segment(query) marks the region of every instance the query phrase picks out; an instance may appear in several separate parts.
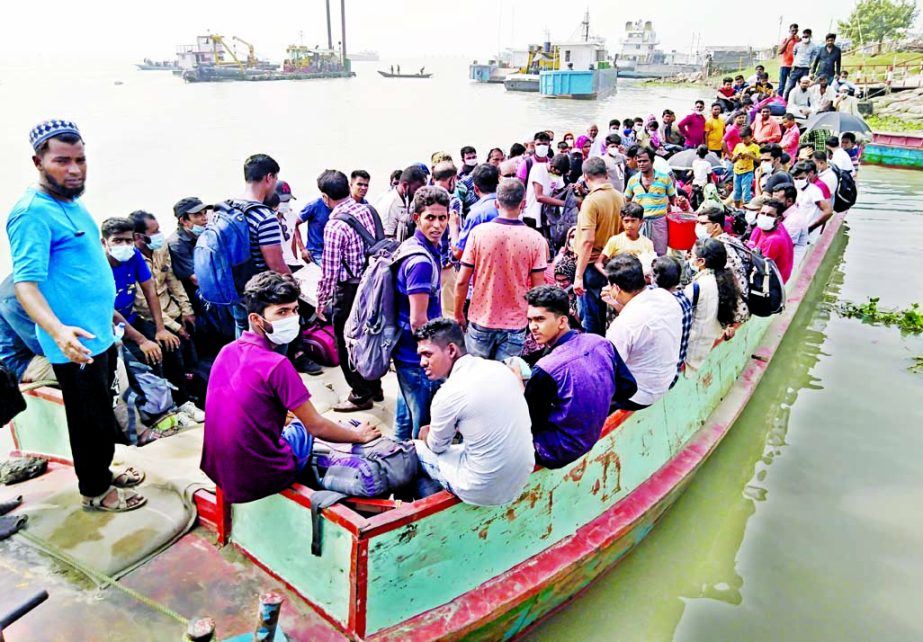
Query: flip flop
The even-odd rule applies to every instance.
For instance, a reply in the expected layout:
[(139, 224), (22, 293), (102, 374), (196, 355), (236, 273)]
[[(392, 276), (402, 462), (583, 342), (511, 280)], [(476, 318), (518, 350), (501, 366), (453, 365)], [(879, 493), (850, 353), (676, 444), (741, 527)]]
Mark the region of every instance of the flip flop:
[(131, 466), (128, 467), (117, 473), (113, 476), (111, 484), (118, 488), (130, 488), (141, 484), (145, 478), (145, 473)]
[(4, 515), (18, 507), (22, 503), (23, 497), (20, 495), (8, 501), (4, 502), (0, 502), (0, 516)]
[[(111, 512), (116, 513), (132, 511), (143, 506), (148, 502), (146, 498), (132, 491), (123, 489), (112, 485), (107, 491), (100, 495), (95, 497), (83, 497), (83, 509), (88, 511)], [(118, 502), (115, 506), (107, 506), (103, 503), (105, 499), (113, 489), (116, 491)], [(134, 498), (140, 500), (133, 504), (129, 503)]]

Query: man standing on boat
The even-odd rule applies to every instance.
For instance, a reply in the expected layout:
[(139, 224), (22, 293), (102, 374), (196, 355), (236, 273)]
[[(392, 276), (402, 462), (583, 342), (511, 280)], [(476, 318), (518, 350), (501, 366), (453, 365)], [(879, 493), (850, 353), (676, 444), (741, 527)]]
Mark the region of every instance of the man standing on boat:
[(99, 230), (79, 198), (84, 191), (87, 166), (83, 140), (75, 124), (66, 120), (51, 120), (38, 124), (29, 134), (34, 153), (32, 160), (39, 174), (39, 186), (30, 188), (14, 206), (7, 223), (17, 298), (37, 325), (36, 336), (58, 379), (64, 403), (74, 467), (85, 509), (115, 512), (137, 509), (147, 500), (128, 488), (140, 484), (144, 475), (131, 468), (115, 475), (110, 471), (117, 432), (111, 393), (117, 357), (112, 324), (116, 291), (110, 268), (99, 241)]

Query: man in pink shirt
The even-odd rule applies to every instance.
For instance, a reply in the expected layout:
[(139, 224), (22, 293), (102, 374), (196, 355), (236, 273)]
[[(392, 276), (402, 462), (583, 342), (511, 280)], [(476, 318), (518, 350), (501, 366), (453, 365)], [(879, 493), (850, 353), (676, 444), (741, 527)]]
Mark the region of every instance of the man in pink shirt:
[(800, 131), (798, 125), (796, 124), (794, 115), (790, 113), (786, 113), (783, 117), (782, 127), (784, 131), (780, 143), (784, 151), (794, 160), (797, 156), (798, 150), (800, 143)]
[(685, 147), (688, 149), (695, 149), (700, 145), (705, 144), (705, 125), (706, 119), (704, 115), (705, 105), (703, 100), (695, 101), (694, 111), (681, 120), (677, 125), (677, 129), (685, 139)]
[(781, 224), (786, 207), (784, 203), (776, 199), (769, 199), (763, 205), (757, 217), (757, 224), (747, 245), (761, 251), (763, 256), (773, 260), (776, 264), (781, 274), (783, 282), (787, 282), (791, 275), (793, 266), (794, 246), (791, 238), (785, 226)]
[(778, 143), (782, 138), (782, 134), (780, 126), (771, 115), (771, 111), (769, 105), (765, 105), (761, 107), (759, 115), (754, 121), (752, 127), (754, 134), (754, 140), (761, 145), (771, 143)]
[[(500, 183), (497, 193), (498, 218), (475, 227), (467, 241), (456, 283), (456, 299), (454, 317), (463, 328), (467, 325), (466, 346), (469, 353), (479, 357), (501, 361), (509, 357), (521, 355), (527, 324), (525, 294), (532, 288), (544, 283), (544, 272), (547, 266), (548, 246), (541, 234), (525, 225), (520, 216), (525, 197), (525, 186), (517, 179), (506, 179)], [(472, 275), (474, 282), (467, 321), (464, 314), (464, 303)]]

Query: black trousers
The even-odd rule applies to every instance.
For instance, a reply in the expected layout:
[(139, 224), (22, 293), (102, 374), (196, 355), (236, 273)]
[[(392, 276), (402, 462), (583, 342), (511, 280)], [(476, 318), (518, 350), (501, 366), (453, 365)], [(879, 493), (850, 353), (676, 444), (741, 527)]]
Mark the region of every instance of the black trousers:
[(73, 460), (80, 493), (84, 496), (93, 497), (103, 494), (111, 486), (112, 474), (109, 468), (114, 455), (114, 446), (118, 438), (118, 431), (113, 410), (113, 385), (117, 360), (117, 348), (113, 346), (106, 351), (93, 356), (93, 361), (82, 369), (78, 363), (52, 364), (62, 392)]
[(349, 366), (349, 359), (344, 340), (344, 330), (359, 284), (349, 283), (340, 283), (336, 286), (332, 311), (332, 322), (337, 345), (337, 351), (341, 369), (347, 382), (351, 389), (350, 400), (358, 404), (364, 403), (381, 394), (382, 390), (380, 380), (368, 381)]
[[(178, 406), (183, 404), (189, 400), (187, 385), (186, 373), (194, 370), (197, 363), (195, 347), (192, 341), (180, 337), (180, 345), (178, 349), (170, 351), (162, 346), (163, 362), (158, 365), (148, 364), (139, 346), (131, 341), (125, 341), (125, 345), (136, 359), (142, 363), (149, 365), (157, 375), (165, 379), (177, 389), (172, 392), (174, 403)], [(132, 324), (135, 329), (151, 341), (155, 341), (156, 328), (153, 323), (138, 317)]]

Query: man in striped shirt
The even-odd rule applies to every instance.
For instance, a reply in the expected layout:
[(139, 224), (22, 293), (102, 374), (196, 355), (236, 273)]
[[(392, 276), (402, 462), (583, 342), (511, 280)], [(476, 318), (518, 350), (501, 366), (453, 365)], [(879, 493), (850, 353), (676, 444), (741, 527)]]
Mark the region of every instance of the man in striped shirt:
[(368, 381), (350, 367), (344, 339), (344, 327), (351, 310), (360, 279), (367, 266), (364, 242), (356, 231), (340, 217), (347, 215), (356, 218), (374, 238), (375, 228), (373, 216), (367, 205), (362, 204), (350, 197), (349, 181), (343, 172), (328, 170), (319, 177), (318, 186), (325, 204), (332, 210), (323, 234), (322, 276), (317, 289), (317, 313), (322, 320), (330, 308), (340, 365), (351, 391), (347, 400), (333, 407), (336, 412), (353, 412), (371, 409), (374, 401), (382, 401), (383, 397), (380, 380)]
[[(282, 230), (276, 214), (268, 207), (263, 204), (268, 197), (275, 193), (280, 167), (276, 161), (266, 154), (254, 154), (244, 162), (244, 172), (246, 187), (240, 199), (244, 205), (254, 203), (259, 205), (245, 209), (249, 231), (250, 249), (253, 275), (270, 269), (286, 275), (291, 272), (283, 257), (282, 248)], [(230, 307), (234, 317), (237, 337), (249, 328), (246, 309), (242, 302)]]

